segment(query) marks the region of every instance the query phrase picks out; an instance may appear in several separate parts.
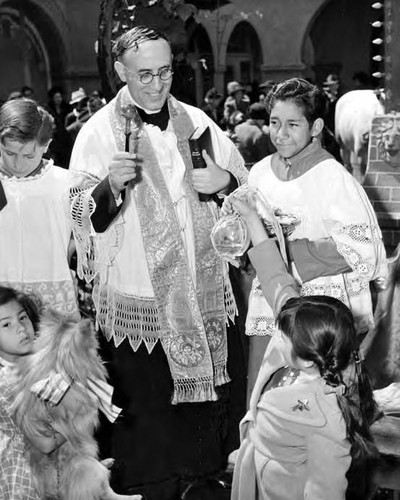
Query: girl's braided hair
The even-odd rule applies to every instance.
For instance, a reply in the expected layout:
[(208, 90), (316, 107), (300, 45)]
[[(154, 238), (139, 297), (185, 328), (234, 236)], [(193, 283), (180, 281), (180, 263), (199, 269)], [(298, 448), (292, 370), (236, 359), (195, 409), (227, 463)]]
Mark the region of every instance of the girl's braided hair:
[(356, 345), (357, 341), (353, 317), (349, 308), (340, 301), (332, 297), (326, 296), (309, 296), (289, 299), (280, 312), (277, 319), (277, 326), (291, 340), (293, 347), (293, 354), (304, 360), (312, 361), (318, 368), (322, 377), (329, 386), (336, 388), (338, 404), (346, 423), (347, 437), (351, 445), (351, 456), (357, 461), (362, 461), (373, 457), (376, 453), (372, 440), (369, 428), (377, 412), (369, 379), (359, 357)]

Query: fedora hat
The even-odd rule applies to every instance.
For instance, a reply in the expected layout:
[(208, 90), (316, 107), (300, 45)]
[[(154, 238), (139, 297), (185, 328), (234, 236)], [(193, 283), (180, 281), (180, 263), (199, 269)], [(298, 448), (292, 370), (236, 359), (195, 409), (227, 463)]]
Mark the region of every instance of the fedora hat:
[(328, 86), (338, 84), (340, 83), (338, 75), (334, 74), (329, 74), (323, 83), (324, 86)]
[(237, 92), (240, 91), (244, 91), (245, 89), (242, 85), (235, 81), (232, 81), (227, 84), (227, 91), (228, 95), (233, 95)]
[(87, 97), (86, 94), (85, 90), (81, 87), (77, 90), (72, 92), (71, 95), (70, 105), (76, 104), (82, 100), (83, 99)]

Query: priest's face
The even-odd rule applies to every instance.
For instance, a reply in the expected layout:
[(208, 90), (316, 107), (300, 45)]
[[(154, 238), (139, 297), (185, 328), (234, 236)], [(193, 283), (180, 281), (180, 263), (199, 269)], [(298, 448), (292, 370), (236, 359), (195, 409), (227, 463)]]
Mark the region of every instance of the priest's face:
[[(136, 104), (148, 111), (157, 111), (161, 109), (165, 102), (169, 94), (172, 82), (172, 55), (169, 43), (163, 39), (151, 40), (140, 43), (137, 50), (131, 49), (124, 53), (120, 61), (115, 62), (115, 67), (122, 81), (126, 82), (130, 93)], [(150, 78), (150, 82), (146, 83)]]

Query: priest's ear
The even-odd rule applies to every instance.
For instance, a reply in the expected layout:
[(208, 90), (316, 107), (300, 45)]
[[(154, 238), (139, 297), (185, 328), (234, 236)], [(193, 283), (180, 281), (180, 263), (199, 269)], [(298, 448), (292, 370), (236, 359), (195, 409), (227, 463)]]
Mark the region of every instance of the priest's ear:
[(324, 127), (324, 120), (321, 118), (317, 118), (314, 122), (311, 128), (311, 134), (314, 138), (315, 137), (319, 136), (322, 131)]
[(127, 70), (125, 66), (123, 65), (121, 61), (118, 60), (114, 62), (114, 68), (117, 73), (119, 77), (122, 82), (126, 82), (127, 80), (127, 76), (126, 74)]

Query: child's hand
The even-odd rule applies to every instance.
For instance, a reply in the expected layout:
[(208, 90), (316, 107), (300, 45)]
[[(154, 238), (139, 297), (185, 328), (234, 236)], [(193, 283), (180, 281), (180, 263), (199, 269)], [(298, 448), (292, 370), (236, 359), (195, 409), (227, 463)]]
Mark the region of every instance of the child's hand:
[(240, 215), (247, 227), (251, 239), (254, 246), (269, 238), (265, 228), (256, 210), (256, 201), (255, 196), (250, 195), (247, 199), (238, 198), (237, 196), (231, 195), (228, 200), (234, 212)]
[(229, 201), (234, 211), (240, 215), (240, 216), (246, 220), (250, 218), (259, 217), (254, 207), (253, 203), (246, 201), (235, 196), (231, 196)]

